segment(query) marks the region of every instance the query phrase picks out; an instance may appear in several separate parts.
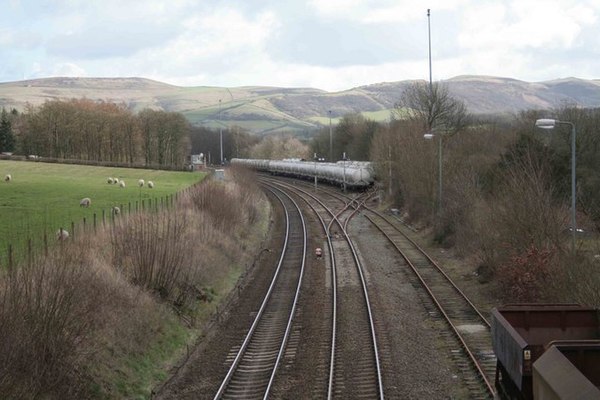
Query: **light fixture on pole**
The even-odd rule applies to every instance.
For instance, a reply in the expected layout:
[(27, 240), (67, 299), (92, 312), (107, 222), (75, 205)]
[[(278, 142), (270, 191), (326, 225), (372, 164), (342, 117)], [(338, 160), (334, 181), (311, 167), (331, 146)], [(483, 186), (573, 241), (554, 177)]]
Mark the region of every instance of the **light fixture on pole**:
[(573, 254), (575, 253), (577, 228), (576, 223), (576, 128), (573, 122), (566, 121), (562, 121), (554, 119), (536, 119), (535, 126), (542, 129), (554, 129), (557, 124), (569, 125), (571, 128), (571, 223), (572, 243), (571, 245)]
[(316, 151), (314, 154), (314, 181), (315, 193), (317, 190), (317, 161), (318, 159)]
[(343, 192), (346, 193), (346, 160), (347, 160), (346, 156), (346, 152), (343, 152), (342, 161), (343, 159)]
[(332, 125), (331, 114), (331, 110), (328, 111), (329, 117), (329, 137), (330, 141), (329, 148), (330, 158), (329, 162), (333, 162), (333, 153), (332, 142), (333, 144), (332, 137)]

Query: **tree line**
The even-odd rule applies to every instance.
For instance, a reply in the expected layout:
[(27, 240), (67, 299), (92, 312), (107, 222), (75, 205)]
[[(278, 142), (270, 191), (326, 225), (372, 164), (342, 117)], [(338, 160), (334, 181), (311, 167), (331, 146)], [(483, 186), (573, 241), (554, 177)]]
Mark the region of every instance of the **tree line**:
[[(509, 271), (517, 282), (508, 280), (507, 287), (519, 287), (521, 296), (544, 296), (542, 288), (553, 288), (552, 284), (536, 278), (528, 281), (515, 271), (551, 265), (539, 275), (560, 277), (562, 288), (556, 292), (575, 294), (584, 292), (600, 305), (600, 280), (572, 281), (578, 276), (599, 276), (584, 269), (596, 262), (589, 254), (600, 254), (598, 241), (586, 239), (600, 232), (600, 136), (597, 131), (600, 121), (600, 110), (565, 106), (559, 109), (526, 111), (515, 115), (470, 115), (463, 103), (452, 96), (445, 85), (416, 83), (401, 94), (388, 123), (375, 122), (359, 114), (342, 115), (331, 132), (327, 126), (314, 133), (309, 142), (290, 133), (259, 137), (234, 126), (224, 126), (219, 129), (190, 125), (181, 114), (147, 109), (135, 114), (124, 105), (86, 100), (49, 101), (37, 108), (29, 107), (21, 113), (3, 110), (0, 116), (0, 151), (51, 157), (150, 165), (183, 166), (189, 154), (204, 153), (208, 162), (218, 165), (235, 157), (275, 159), (320, 157), (337, 161), (345, 154), (349, 160), (372, 160), (387, 203), (402, 210), (404, 220), (431, 228), (434, 240), (445, 246), (453, 246), (458, 252), (476, 257), (481, 267), (480, 276), (491, 276), (501, 271)], [(570, 129), (559, 127), (547, 132), (534, 127), (537, 118), (550, 117), (572, 122), (577, 128), (577, 226), (585, 232), (579, 240), (576, 255), (570, 254), (568, 242), (570, 191)], [(440, 147), (442, 151), (442, 197), (438, 191)], [(424, 140), (425, 132), (433, 136), (433, 140)]]
[[(63, 159), (74, 159), (90, 161), (135, 164), (143, 164), (149, 166), (183, 167), (187, 160), (190, 148), (189, 133), (189, 125), (184, 116), (178, 113), (147, 109), (135, 114), (123, 104), (93, 101), (86, 99), (73, 99), (68, 101), (58, 100), (48, 101), (38, 107), (28, 106), (21, 114), (14, 110), (10, 114), (9, 125), (6, 129), (13, 140), (12, 150), (20, 154)], [(0, 125), (4, 127), (3, 116)]]
[[(600, 110), (564, 106), (558, 109), (526, 111), (513, 115), (470, 115), (463, 103), (452, 96), (443, 84), (416, 83), (400, 96), (388, 123), (376, 123), (359, 115), (343, 116), (332, 133), (334, 162), (345, 152), (348, 158), (373, 161), (386, 204), (401, 210), (404, 221), (430, 230), (433, 240), (446, 247), (453, 247), (458, 254), (475, 260), (479, 266), (476, 273), (482, 282), (495, 277), (500, 288), (499, 296), (515, 301), (572, 301), (600, 306), (600, 277), (597, 273), (598, 257), (600, 253), (600, 136), (596, 128), (600, 125)], [(573, 254), (570, 249), (571, 129), (561, 125), (550, 131), (535, 128), (535, 121), (540, 118), (552, 118), (571, 122), (576, 125), (577, 183), (577, 249)], [(312, 141), (310, 150), (329, 157), (329, 128), (323, 128)], [(439, 166), (440, 148), (442, 152), (442, 192), (439, 191)]]

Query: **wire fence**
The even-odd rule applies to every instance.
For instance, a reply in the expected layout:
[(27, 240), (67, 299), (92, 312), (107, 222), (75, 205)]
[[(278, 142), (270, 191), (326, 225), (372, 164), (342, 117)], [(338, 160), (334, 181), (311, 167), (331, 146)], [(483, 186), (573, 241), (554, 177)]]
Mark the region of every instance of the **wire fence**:
[(76, 221), (71, 221), (68, 227), (61, 227), (55, 232), (49, 232), (45, 228), (43, 233), (30, 234), (25, 238), (21, 238), (8, 243), (4, 249), (0, 249), (0, 269), (7, 268), (11, 269), (23, 262), (31, 264), (40, 256), (47, 257), (50, 250), (59, 243), (67, 241), (72, 241), (87, 237), (92, 238), (100, 229), (104, 229), (137, 213), (166, 211), (175, 209), (181, 197), (201, 183), (201, 181), (170, 195), (132, 201), (120, 204), (109, 209), (103, 209), (93, 213), (91, 218), (85, 217)]

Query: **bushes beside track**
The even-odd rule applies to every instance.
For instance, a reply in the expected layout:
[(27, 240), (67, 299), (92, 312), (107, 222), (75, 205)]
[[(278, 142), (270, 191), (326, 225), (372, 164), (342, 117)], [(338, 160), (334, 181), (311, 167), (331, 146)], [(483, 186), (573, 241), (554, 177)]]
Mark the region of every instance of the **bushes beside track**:
[(37, 398), (60, 399), (149, 397), (152, 386), (167, 376), (165, 370), (175, 361), (183, 348), (197, 336), (198, 328), (210, 315), (216, 304), (231, 288), (249, 257), (243, 253), (243, 248), (257, 248), (263, 235), (255, 233), (257, 224), (265, 231), (268, 205), (259, 190), (249, 184), (250, 180), (233, 171), (226, 183), (206, 182), (196, 186), (181, 196), (174, 210), (132, 215), (91, 237), (80, 236), (76, 241), (59, 246), (47, 256), (2, 272), (0, 278), (0, 398)]

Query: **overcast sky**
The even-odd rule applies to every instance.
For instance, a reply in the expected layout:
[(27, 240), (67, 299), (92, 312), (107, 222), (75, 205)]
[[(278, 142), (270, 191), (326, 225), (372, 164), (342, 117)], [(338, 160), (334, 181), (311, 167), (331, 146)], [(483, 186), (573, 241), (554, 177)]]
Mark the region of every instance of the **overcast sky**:
[(428, 79), (427, 8), (431, 9), (433, 80), (440, 80), (467, 74), (503, 76), (529, 81), (540, 81), (573, 76), (588, 79), (600, 78), (600, 0), (382, 0), (18, 0), (4, 0), (0, 12), (0, 78), (2, 82), (54, 76), (103, 77), (143, 77), (183, 86), (228, 86), (261, 85), (291, 87), (313, 87), (333, 91), (372, 83), (410, 79)]

